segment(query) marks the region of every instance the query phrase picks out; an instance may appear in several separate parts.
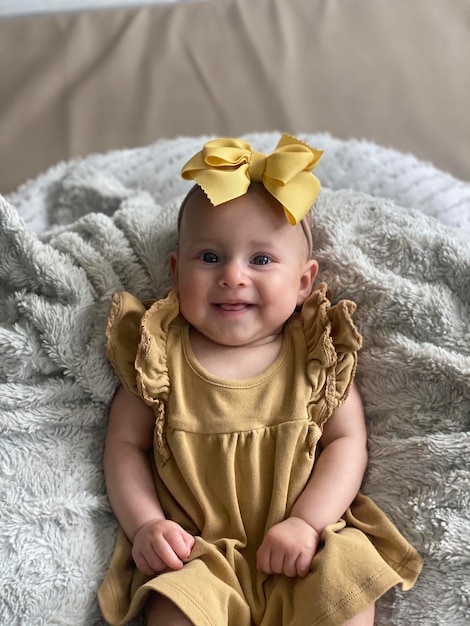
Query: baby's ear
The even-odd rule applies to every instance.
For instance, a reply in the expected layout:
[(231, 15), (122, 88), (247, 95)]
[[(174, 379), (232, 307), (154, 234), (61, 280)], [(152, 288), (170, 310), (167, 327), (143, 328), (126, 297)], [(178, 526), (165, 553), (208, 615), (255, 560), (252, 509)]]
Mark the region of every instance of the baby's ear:
[(177, 251), (173, 251), (170, 256), (170, 268), (172, 280), (172, 284), (173, 288), (177, 291), (178, 283), (178, 253)]
[(314, 259), (309, 259), (305, 264), (302, 270), (300, 278), (299, 291), (297, 302), (298, 306), (302, 305), (307, 298), (312, 292), (314, 282), (319, 270), (319, 266), (318, 262)]

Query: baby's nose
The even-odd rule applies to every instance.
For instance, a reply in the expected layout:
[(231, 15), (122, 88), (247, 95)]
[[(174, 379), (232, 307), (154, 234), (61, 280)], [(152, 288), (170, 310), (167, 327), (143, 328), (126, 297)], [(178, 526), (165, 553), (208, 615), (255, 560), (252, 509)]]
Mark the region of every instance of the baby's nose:
[(243, 285), (247, 283), (247, 277), (244, 265), (236, 260), (230, 260), (223, 264), (221, 268), (220, 284), (227, 287), (235, 287)]

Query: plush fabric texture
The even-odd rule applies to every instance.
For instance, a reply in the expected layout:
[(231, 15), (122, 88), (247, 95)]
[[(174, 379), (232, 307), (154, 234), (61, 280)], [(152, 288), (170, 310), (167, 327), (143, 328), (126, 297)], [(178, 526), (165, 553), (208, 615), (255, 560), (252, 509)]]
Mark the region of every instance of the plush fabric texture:
[[(117, 381), (105, 356), (105, 325), (113, 291), (125, 289), (142, 299), (161, 297), (169, 285), (168, 256), (176, 241), (176, 216), (183, 192), (190, 186), (177, 178), (179, 167), (205, 142), (205, 137), (162, 142), (140, 150), (116, 152), (58, 166), (15, 194), (19, 212), (29, 220), (27, 207), (34, 206), (50, 230), (37, 234), (25, 225), (14, 206), (0, 199), (0, 624), (103, 625), (95, 595), (112, 553), (117, 527), (105, 494), (101, 459), (108, 409)], [(356, 322), (365, 342), (359, 357), (357, 380), (365, 405), (370, 436), (370, 462), (362, 491), (374, 498), (424, 557), (424, 570), (411, 592), (390, 591), (377, 605), (376, 625), (464, 626), (470, 622), (470, 478), (469, 455), (470, 395), (470, 245), (465, 225), (470, 222), (469, 186), (409, 156), (359, 142), (340, 142), (326, 135), (303, 135), (304, 140), (327, 153), (316, 171), (324, 186), (314, 207), (314, 252), (334, 300), (349, 297), (357, 302)], [(245, 136), (259, 151), (268, 151), (277, 143), (278, 133)], [(448, 228), (434, 217), (455, 225)]]
[[(137, 189), (148, 191), (159, 205), (190, 189), (190, 183), (183, 181), (179, 176), (182, 165), (212, 137), (206, 135), (199, 137), (180, 137), (173, 140), (159, 141), (152, 145), (131, 150), (121, 150), (92, 155), (84, 159), (60, 162), (7, 196), (32, 231), (40, 232), (56, 224), (66, 225), (94, 209), (96, 193), (108, 199), (101, 202), (101, 209), (110, 215), (119, 204), (121, 196), (132, 194)], [(326, 133), (308, 134), (297, 134), (298, 138), (325, 152), (315, 171), (323, 186), (334, 190), (345, 189), (357, 190), (378, 198), (389, 198), (401, 207), (416, 209), (470, 235), (470, 183), (462, 181), (413, 156), (363, 140), (342, 141)], [(280, 136), (279, 132), (248, 133), (242, 137), (256, 149), (265, 153), (272, 151)], [(81, 179), (87, 184), (82, 189)]]

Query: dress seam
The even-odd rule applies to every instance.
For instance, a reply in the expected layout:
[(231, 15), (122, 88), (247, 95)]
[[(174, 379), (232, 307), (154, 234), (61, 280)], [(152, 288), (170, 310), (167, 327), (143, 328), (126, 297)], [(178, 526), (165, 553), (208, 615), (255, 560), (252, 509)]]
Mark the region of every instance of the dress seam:
[(374, 547), (382, 557), (386, 561), (393, 564), (395, 571), (400, 574), (404, 571), (412, 573), (416, 575), (420, 573), (420, 569), (417, 570), (409, 566), (408, 563), (410, 560), (410, 556), (412, 552), (408, 546), (407, 549), (403, 557), (399, 560), (395, 559), (388, 554), (383, 550), (376, 546)]
[(269, 431), (293, 424), (303, 424), (308, 427), (310, 423), (306, 417), (298, 419), (287, 420), (276, 424), (267, 425), (254, 428), (250, 428), (246, 430), (211, 431), (189, 430), (185, 428), (180, 428), (172, 426), (167, 426), (167, 429), (175, 433), (182, 433), (190, 435), (213, 436), (228, 435), (232, 436), (241, 435), (245, 435), (251, 433), (257, 433), (261, 431)]
[(317, 626), (322, 624), (333, 616), (340, 608), (345, 606), (352, 600), (361, 595), (376, 582), (382, 578), (390, 570), (386, 565), (373, 575), (369, 577), (358, 587), (344, 596), (326, 611), (317, 619), (313, 622), (311, 622), (311, 626)]
[(184, 357), (188, 366), (195, 375), (209, 385), (222, 388), (235, 390), (235, 391), (254, 388), (264, 384), (278, 374), (279, 370), (283, 368), (287, 362), (292, 350), (292, 342), (290, 337), (284, 329), (283, 343), (279, 353), (274, 361), (262, 372), (255, 376), (244, 379), (224, 379), (208, 372), (197, 360), (193, 352), (189, 341), (188, 326), (181, 325), (179, 329), (181, 338), (181, 343)]

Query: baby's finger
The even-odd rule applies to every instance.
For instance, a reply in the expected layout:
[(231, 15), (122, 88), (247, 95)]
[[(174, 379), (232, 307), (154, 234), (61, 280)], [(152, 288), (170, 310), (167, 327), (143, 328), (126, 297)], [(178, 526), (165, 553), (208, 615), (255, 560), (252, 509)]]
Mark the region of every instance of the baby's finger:
[(278, 550), (271, 552), (270, 567), (271, 571), (276, 574), (284, 574), (284, 569), (285, 555), (283, 551)]
[[(138, 552), (133, 551), (132, 555), (135, 564), (138, 570), (144, 574), (150, 576), (163, 569), (158, 567), (156, 562), (150, 564), (148, 559), (142, 554)], [(161, 566), (161, 561), (155, 555), (153, 556), (157, 558)]]
[(188, 549), (188, 550), (190, 554), (195, 544), (195, 540), (194, 536), (189, 533), (185, 531), (183, 535), (183, 538)]
[(286, 576), (292, 578), (298, 576), (297, 555), (285, 555), (283, 565), (283, 569), (282, 573)]
[(136, 554), (133, 558), (135, 564), (137, 569), (141, 572), (146, 575), (153, 575), (155, 572), (150, 567), (145, 559), (140, 555)]
[(258, 571), (268, 574), (272, 574), (270, 563), (270, 551), (265, 549), (262, 546), (257, 553), (257, 561), (256, 565)]
[(192, 547), (189, 546), (185, 536), (186, 532), (176, 528), (171, 530), (170, 530), (165, 533), (165, 538), (168, 543), (173, 551), (181, 560), (185, 560), (189, 557)]
[(302, 552), (298, 557), (296, 563), (296, 572), (298, 577), (304, 577), (310, 572), (312, 559), (310, 552)]
[(156, 549), (156, 556), (168, 567), (173, 570), (178, 570), (183, 567), (183, 563), (181, 559), (175, 552), (172, 546), (169, 544), (167, 540), (159, 542), (158, 546)]

